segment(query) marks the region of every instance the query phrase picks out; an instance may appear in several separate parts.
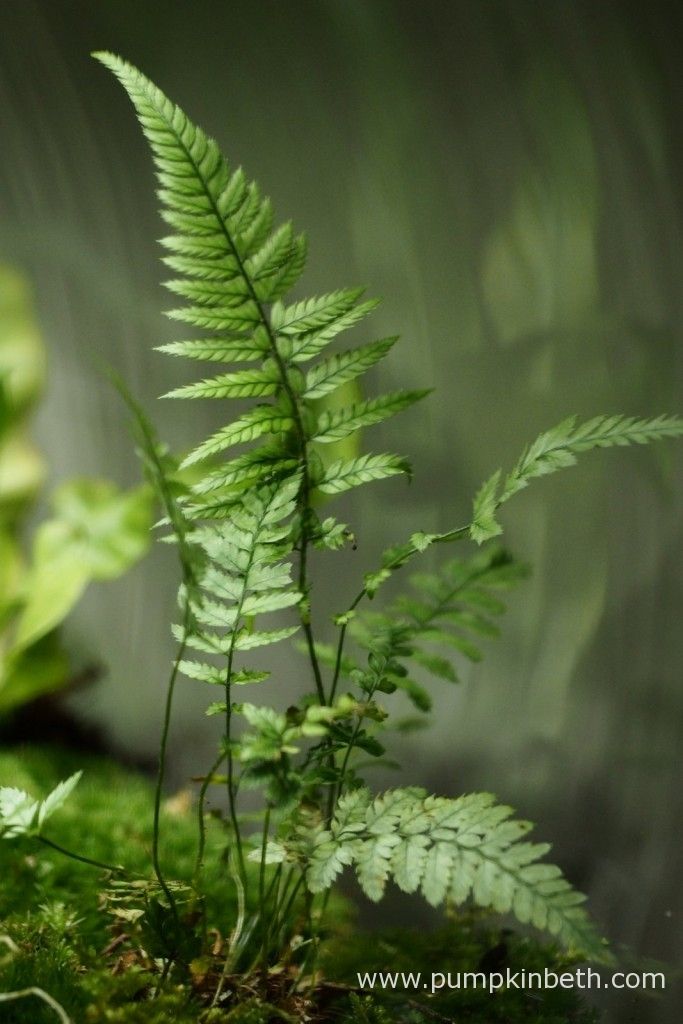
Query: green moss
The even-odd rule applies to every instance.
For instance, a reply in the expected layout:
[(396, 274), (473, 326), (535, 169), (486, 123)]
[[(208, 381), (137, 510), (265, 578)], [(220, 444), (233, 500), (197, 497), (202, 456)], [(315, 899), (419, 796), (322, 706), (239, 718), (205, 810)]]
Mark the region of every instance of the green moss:
[[(392, 931), (369, 935), (358, 931), (347, 903), (337, 896), (330, 904), (329, 933), (323, 946), (322, 971), (337, 987), (323, 987), (310, 1004), (271, 995), (270, 1002), (248, 994), (229, 1009), (202, 1009), (188, 977), (173, 976), (152, 1001), (160, 981), (148, 958), (125, 958), (126, 946), (103, 956), (114, 935), (111, 916), (102, 905), (103, 874), (33, 842), (0, 842), (0, 928), (19, 948), (15, 954), (0, 948), (0, 992), (38, 985), (55, 998), (78, 1024), (264, 1024), (300, 1021), (304, 1007), (311, 1021), (351, 1024), (432, 1024), (435, 1015), (472, 1024), (591, 1024), (599, 1018), (581, 1005), (576, 993), (560, 990), (528, 993), (512, 991), (491, 996), (481, 991), (441, 991), (420, 1010), (421, 993), (352, 993), (357, 971), (475, 971), (492, 956), (515, 970), (563, 969), (564, 963), (557, 951), (526, 938), (494, 929), (483, 914), (460, 915), (433, 932)], [(47, 831), (54, 841), (97, 860), (122, 864), (132, 871), (149, 875), (152, 792), (147, 779), (109, 762), (56, 750), (28, 749), (0, 754), (0, 785), (17, 785), (39, 796), (80, 767), (85, 777)], [(179, 799), (166, 806), (161, 854), (169, 878), (189, 879), (196, 850), (196, 823), (188, 805)], [(210, 821), (206, 879), (208, 924), (226, 935), (232, 926), (226, 889), (231, 883), (220, 856), (225, 840), (219, 822)], [(7, 1024), (56, 1024), (55, 1012), (33, 997), (2, 1005), (1, 1020)]]
[[(558, 950), (528, 938), (494, 927), (481, 911), (454, 916), (443, 926), (433, 931), (396, 930), (373, 934), (330, 937), (321, 966), (339, 980), (350, 985), (357, 985), (357, 972), (420, 972), (426, 980), (435, 972), (450, 974), (454, 984), (456, 973), (500, 971), (542, 971), (546, 968), (558, 972), (571, 969), (574, 965)], [(430, 1024), (436, 1012), (445, 1018), (459, 1021), (492, 1024), (593, 1024), (600, 1019), (594, 1011), (584, 1006), (577, 992), (560, 989), (525, 991), (513, 988), (490, 995), (484, 988), (441, 989), (426, 1001), (422, 990), (401, 991), (400, 984), (396, 991), (375, 992), (351, 999), (345, 1022), (349, 1024), (385, 1024), (386, 1019), (395, 1024)]]

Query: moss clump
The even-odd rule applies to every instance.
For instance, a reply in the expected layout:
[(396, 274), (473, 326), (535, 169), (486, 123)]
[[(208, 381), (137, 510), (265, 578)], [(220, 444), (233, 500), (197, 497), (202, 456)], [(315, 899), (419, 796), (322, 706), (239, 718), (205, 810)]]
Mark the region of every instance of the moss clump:
[[(393, 930), (350, 937), (332, 936), (327, 945), (322, 966), (350, 985), (358, 984), (357, 973), (388, 972), (420, 973), (428, 980), (433, 972), (450, 973), (455, 985), (455, 975), (469, 972), (542, 971), (546, 968), (559, 973), (577, 966), (558, 950), (492, 925), (483, 912), (470, 912), (451, 917), (443, 926), (432, 931)], [(600, 1019), (595, 1011), (585, 1006), (575, 991), (559, 989), (525, 991), (520, 989), (501, 990), (491, 995), (482, 988), (441, 989), (428, 998), (423, 991), (401, 991), (400, 986), (395, 990), (352, 996), (344, 1024), (431, 1024), (436, 1019), (493, 1024), (593, 1024)]]
[[(481, 913), (455, 917), (434, 932), (392, 931), (364, 935), (355, 928), (347, 904), (337, 899), (330, 905), (329, 928), (323, 947), (319, 989), (301, 998), (288, 995), (287, 977), (273, 969), (265, 998), (245, 989), (219, 1007), (209, 1008), (196, 979), (200, 971), (178, 972), (163, 982), (152, 952), (125, 940), (135, 925), (115, 920), (103, 904), (102, 893), (111, 884), (100, 872), (31, 842), (0, 842), (0, 934), (8, 935), (17, 950), (0, 948), (0, 992), (38, 986), (55, 998), (77, 1024), (278, 1024), (305, 1020), (346, 1024), (431, 1024), (440, 1017), (470, 1024), (591, 1024), (599, 1018), (582, 1005), (576, 993), (560, 990), (529, 992), (513, 990), (491, 996), (480, 990), (442, 991), (426, 1001), (423, 992), (355, 993), (358, 971), (453, 972), (491, 969), (562, 970), (568, 966), (557, 951), (533, 941), (492, 927)], [(132, 872), (149, 875), (151, 832), (151, 787), (146, 779), (108, 761), (51, 749), (30, 748), (0, 754), (0, 785), (15, 785), (40, 795), (79, 767), (85, 776), (69, 802), (50, 824), (49, 838), (92, 859), (123, 865)], [(196, 848), (196, 827), (189, 800), (175, 799), (165, 805), (163, 860), (169, 878), (191, 878)], [(208, 831), (211, 869), (205, 874), (207, 928), (226, 936), (232, 926), (226, 889), (231, 883), (219, 857), (226, 838), (217, 821)], [(33, 997), (2, 1005), (0, 1019), (7, 1024), (55, 1024), (57, 1017), (52, 1009)], [(239, 979), (232, 979), (231, 990), (239, 990)]]

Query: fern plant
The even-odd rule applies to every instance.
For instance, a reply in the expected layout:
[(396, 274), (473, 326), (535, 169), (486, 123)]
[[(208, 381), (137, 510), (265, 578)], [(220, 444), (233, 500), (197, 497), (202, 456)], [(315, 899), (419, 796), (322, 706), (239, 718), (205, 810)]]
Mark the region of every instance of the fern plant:
[[(117, 76), (131, 99), (154, 157), (162, 216), (172, 232), (162, 240), (169, 290), (183, 301), (168, 314), (191, 329), (187, 339), (160, 346), (163, 353), (203, 365), (201, 380), (179, 385), (166, 398), (221, 401), (227, 422), (179, 461), (161, 445), (145, 415), (129, 397), (144, 461), (162, 502), (164, 538), (177, 546), (182, 570), (178, 622), (172, 627), (178, 646), (167, 693), (155, 810), (153, 865), (169, 916), (191, 928), (173, 893), (181, 880), (164, 878), (159, 813), (174, 692), (179, 675), (209, 686), (208, 714), (223, 716), (223, 739), (200, 784), (197, 811), (198, 837), (192, 908), (201, 908), (207, 792), (217, 786), (226, 794), (226, 900), (234, 900), (234, 924), (214, 998), (217, 1002), (230, 973), (285, 960), (296, 965), (295, 984), (310, 975), (328, 893), (345, 867), (353, 868), (363, 891), (372, 901), (381, 898), (390, 879), (408, 894), (419, 891), (431, 905), (473, 902), (548, 932), (575, 955), (606, 962), (611, 955), (583, 907), (584, 899), (546, 858), (548, 845), (527, 840), (531, 826), (485, 792), (445, 799), (408, 786), (373, 795), (365, 783), (364, 766), (383, 757), (382, 733), (391, 722), (391, 693), (403, 691), (421, 713), (431, 706), (429, 676), (456, 684), (459, 658), (480, 660), (482, 643), (497, 634), (504, 596), (528, 571), (497, 543), (410, 579), (411, 590), (375, 613), (365, 607), (395, 572), (433, 546), (470, 539), (480, 545), (500, 535), (499, 509), (532, 480), (572, 465), (578, 454), (595, 448), (644, 443), (683, 434), (683, 420), (673, 416), (638, 419), (617, 416), (565, 421), (533, 442), (508, 474), (494, 473), (475, 497), (471, 521), (439, 534), (419, 532), (387, 550), (333, 624), (333, 637), (318, 637), (308, 556), (312, 546), (335, 551), (352, 541), (347, 525), (321, 512), (322, 501), (361, 485), (412, 471), (405, 456), (388, 453), (325, 456), (334, 445), (412, 406), (427, 392), (410, 390), (328, 405), (327, 400), (390, 354), (395, 337), (332, 349), (334, 340), (367, 318), (377, 304), (353, 288), (301, 300), (287, 298), (304, 270), (307, 242), (288, 223), (274, 228), (270, 202), (240, 168), (229, 166), (216, 144), (143, 74), (112, 53), (96, 57)], [(259, 650), (292, 640), (307, 655), (311, 676), (295, 704), (277, 710), (251, 697), (268, 674), (259, 661)], [(259, 833), (253, 836), (241, 801), (247, 786), (263, 791)], [(167, 967), (181, 958), (178, 944), (168, 940)], [(233, 414), (230, 398), (248, 402)], [(229, 367), (207, 375), (207, 363)]]

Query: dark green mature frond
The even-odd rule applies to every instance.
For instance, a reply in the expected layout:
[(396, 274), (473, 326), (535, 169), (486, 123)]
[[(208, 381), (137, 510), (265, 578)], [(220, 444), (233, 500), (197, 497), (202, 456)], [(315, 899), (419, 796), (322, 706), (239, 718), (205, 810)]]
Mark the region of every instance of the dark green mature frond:
[(540, 436), (526, 448), (513, 470), (501, 480), (500, 470), (482, 486), (475, 499), (470, 533), (473, 539), (480, 543), (502, 531), (495, 517), (497, 509), (519, 491), (526, 487), (532, 479), (550, 474), (575, 464), (578, 453), (593, 449), (640, 444), (683, 435), (683, 418), (663, 415), (653, 418), (639, 418), (615, 415), (596, 417), (578, 425), (576, 417), (570, 417)]
[(478, 638), (489, 639), (500, 634), (495, 618), (503, 613), (506, 607), (499, 595), (513, 588), (528, 575), (528, 567), (517, 562), (504, 550), (494, 547), (465, 560), (451, 560), (437, 572), (413, 575), (410, 580), (413, 593), (397, 598), (384, 612), (357, 614), (350, 622), (351, 635), (368, 654), (368, 669), (360, 673), (355, 665), (346, 663), (344, 674), (352, 675), (366, 692), (404, 690), (419, 710), (428, 711), (432, 705), (429, 694), (409, 673), (408, 665), (412, 662), (440, 679), (457, 683), (458, 676), (450, 658), (438, 653), (438, 649), (452, 651), (470, 661), (479, 661), (483, 657)]
[[(136, 68), (110, 53), (100, 53), (95, 56), (118, 77), (132, 101), (154, 157), (163, 217), (173, 232), (161, 241), (167, 251), (164, 261), (176, 275), (165, 286), (186, 303), (169, 311), (170, 318), (209, 332), (211, 337), (174, 342), (160, 347), (162, 352), (195, 360), (230, 363), (257, 362), (260, 368), (225, 373), (174, 389), (166, 398), (265, 399), (196, 447), (184, 464), (201, 463), (235, 445), (258, 441), (279, 450), (280, 458), (262, 460), (279, 463), (276, 474), (239, 475), (229, 484), (215, 486), (221, 470), (196, 484), (198, 493), (233, 485), (279, 478), (285, 464), (293, 471), (301, 470), (302, 494), (311, 490), (307, 450), (310, 441), (329, 443), (349, 436), (404, 409), (425, 393), (415, 392), (385, 396), (317, 417), (310, 405), (366, 372), (389, 352), (395, 339), (386, 339), (328, 357), (312, 365), (305, 377), (296, 365), (316, 358), (338, 335), (362, 321), (378, 304), (375, 299), (361, 301), (362, 289), (345, 289), (286, 305), (282, 299), (302, 273), (306, 255), (305, 239), (288, 223), (274, 228), (270, 202), (240, 169), (231, 168), (214, 142)], [(379, 478), (379, 474), (364, 473), (357, 484)], [(225, 470), (226, 480), (238, 470), (233, 466)], [(213, 507), (219, 508), (221, 497), (216, 494)]]
[(600, 962), (612, 961), (604, 943), (582, 906), (586, 898), (571, 887), (558, 868), (543, 861), (550, 845), (525, 841), (532, 827), (529, 822), (514, 819), (512, 808), (496, 803), (494, 796), (482, 792), (451, 799), (427, 795), (423, 789), (393, 789), (374, 797), (365, 789), (351, 790), (339, 800), (329, 828), (320, 826), (314, 836), (307, 831), (273, 853), (273, 857), (301, 859), (305, 866), (307, 887), (314, 893), (328, 889), (346, 865), (352, 865), (363, 890), (373, 902), (380, 899), (390, 878), (406, 893), (420, 892), (433, 907), (445, 901), (459, 906), (470, 898), (478, 905), (504, 914), (513, 913), (519, 921), (549, 933), (571, 952)]

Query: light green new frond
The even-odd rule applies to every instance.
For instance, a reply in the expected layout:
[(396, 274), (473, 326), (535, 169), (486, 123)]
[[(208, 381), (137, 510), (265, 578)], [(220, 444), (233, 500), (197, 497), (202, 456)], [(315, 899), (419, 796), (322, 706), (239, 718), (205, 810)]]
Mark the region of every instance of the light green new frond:
[(367, 400), (333, 412), (323, 412), (319, 417), (316, 431), (312, 439), (319, 443), (333, 443), (351, 435), (362, 428), (374, 425), (407, 408), (427, 395), (429, 390), (395, 392)]
[(354, 796), (353, 814), (341, 800), (329, 830), (319, 830), (312, 853), (308, 852), (307, 885), (314, 894), (329, 887), (347, 863), (353, 865), (362, 888), (371, 900), (380, 900), (390, 877), (408, 894), (419, 890), (433, 906), (445, 901), (460, 904), (471, 898), (476, 904), (503, 913), (513, 913), (523, 923), (549, 933), (572, 953), (607, 963), (611, 958), (582, 905), (585, 897), (573, 890), (558, 868), (542, 861), (550, 847), (523, 841), (532, 826), (512, 818), (512, 808), (497, 804), (491, 794), (470, 794), (454, 800), (424, 795), (420, 790), (392, 790), (372, 800), (365, 790)]
[(366, 483), (403, 473), (412, 476), (412, 470), (408, 460), (400, 456), (385, 454), (366, 455), (350, 460), (340, 460), (328, 466), (324, 476), (318, 485), (319, 489), (328, 494), (338, 494)]
[(35, 836), (40, 834), (44, 825), (64, 804), (82, 777), (82, 771), (78, 771), (55, 787), (43, 801), (36, 800), (23, 790), (11, 787), (0, 787), (0, 838), (10, 839), (22, 836)]
[(568, 418), (552, 429), (540, 435), (524, 452), (513, 470), (501, 481), (500, 472), (493, 475), (475, 497), (471, 529), (471, 537), (479, 543), (502, 532), (495, 516), (497, 509), (515, 494), (527, 486), (532, 479), (547, 475), (575, 464), (578, 453), (593, 449), (640, 444), (683, 435), (683, 418), (663, 415), (653, 418), (639, 418), (615, 415), (596, 417), (578, 425), (575, 417)]

